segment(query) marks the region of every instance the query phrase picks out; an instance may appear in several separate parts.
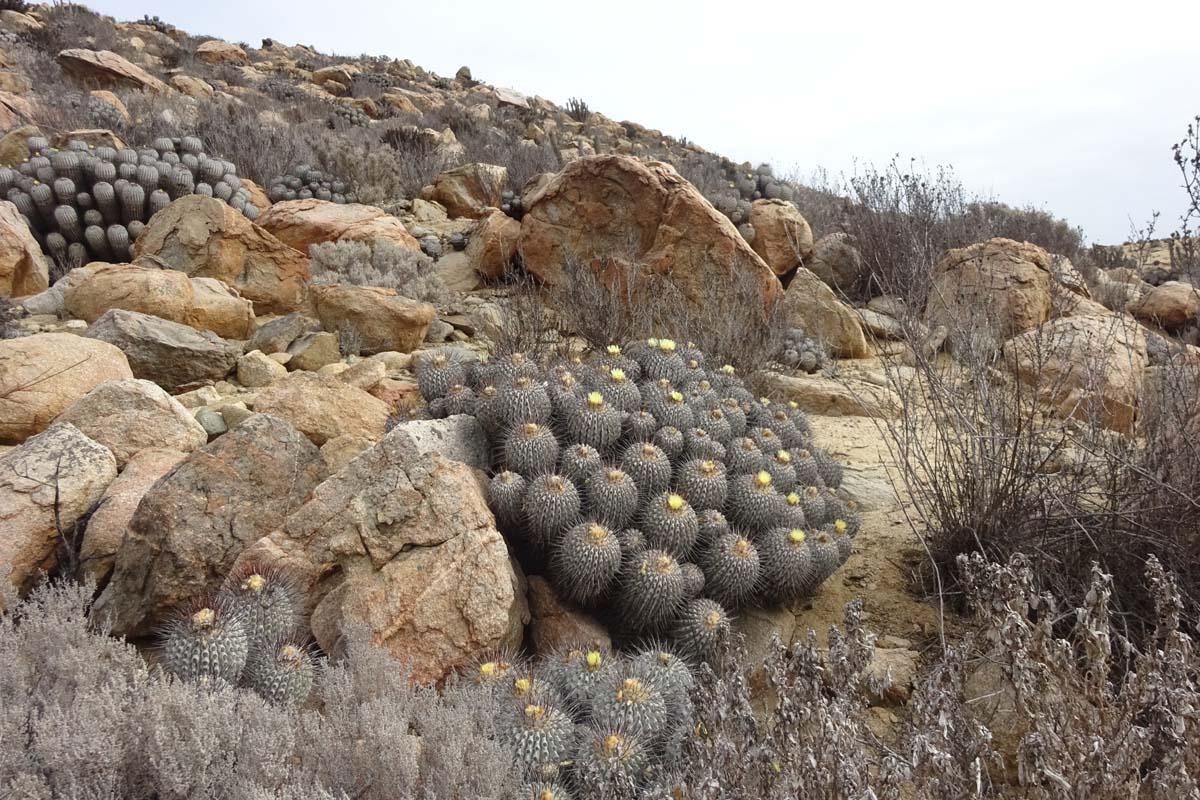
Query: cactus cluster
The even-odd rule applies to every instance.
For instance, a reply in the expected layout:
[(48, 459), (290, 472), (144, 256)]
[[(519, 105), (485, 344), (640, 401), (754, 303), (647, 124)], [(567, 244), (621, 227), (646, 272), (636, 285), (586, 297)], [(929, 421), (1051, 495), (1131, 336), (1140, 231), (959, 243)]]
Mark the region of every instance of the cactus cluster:
[(302, 92), (294, 82), (284, 77), (272, 76), (261, 81), (256, 88), (264, 94), (280, 102), (289, 103), (296, 101), (301, 97)]
[(207, 156), (200, 138), (156, 138), (149, 147), (134, 150), (92, 146), (78, 140), (69, 141), (65, 149), (52, 148), (46, 137), (34, 136), (26, 140), (31, 157), (14, 169), (0, 167), (0, 196), (12, 202), (23, 216), (46, 253), (63, 269), (94, 261), (128, 261), (131, 246), (152, 215), (179, 197), (197, 193), (220, 199), (252, 220), (259, 214), (232, 163)]
[(855, 506), (836, 496), (842, 468), (813, 442), (808, 418), (793, 404), (754, 398), (731, 366), (709, 367), (698, 349), (666, 339), (651, 339), (558, 363), (540, 364), (520, 353), (480, 363), (464, 350), (445, 348), (426, 352), (416, 364), (418, 385), (433, 415), (474, 414), (490, 438), (494, 455), (490, 502), (502, 530), (537, 570), (544, 567), (561, 594), (607, 617), (615, 627), (632, 636), (670, 637), (688, 659), (705, 660), (728, 623), (728, 613), (751, 604), (785, 604), (810, 594), (846, 560), (859, 525)]
[(356, 106), (335, 104), (327, 118), (327, 127), (332, 130), (348, 127), (369, 127), (371, 118), (361, 109)]
[(303, 626), (300, 591), (285, 573), (248, 563), (229, 574), (220, 590), (210, 596), (194, 599), (178, 610), (162, 631), (162, 664), (165, 670), (179, 679), (209, 687), (238, 686), (251, 689), (274, 704), (300, 704), (306, 701), (314, 681), (318, 663)]
[(307, 164), (299, 164), (290, 173), (273, 178), (267, 195), (272, 202), (302, 199), (316, 199), (341, 204), (357, 202), (357, 195), (350, 191), (344, 182)]
[(503, 190), (501, 198), (501, 210), (507, 215), (519, 221), (523, 218), (525, 212), (521, 196), (512, 190)]
[(828, 348), (818, 339), (809, 335), (801, 328), (791, 328), (786, 333), (776, 360), (788, 368), (812, 374), (822, 369), (830, 362)]
[(489, 688), (498, 699), (497, 735), (511, 748), (526, 783), (527, 796), (538, 798), (567, 798), (633, 788), (645, 791), (669, 787), (686, 739), (692, 735), (694, 678), (684, 659), (672, 649), (657, 642), (624, 655), (587, 644), (564, 646), (533, 663), (504, 653), (484, 656), (465, 677)]

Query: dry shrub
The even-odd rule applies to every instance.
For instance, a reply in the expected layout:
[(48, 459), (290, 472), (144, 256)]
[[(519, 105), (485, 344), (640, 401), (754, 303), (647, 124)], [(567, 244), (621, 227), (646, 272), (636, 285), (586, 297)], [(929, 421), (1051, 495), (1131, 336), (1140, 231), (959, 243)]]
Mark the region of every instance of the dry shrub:
[(347, 283), (359, 286), (370, 286), (395, 289), (398, 294), (415, 300), (444, 305), (450, 299), (450, 293), (434, 269), (431, 259), (421, 252), (398, 246), (391, 242), (380, 240), (372, 244), (354, 241), (320, 243), (310, 246), (312, 281), (319, 284)]
[(426, 157), (410, 161), (405, 158), (406, 153), (385, 144), (376, 130), (358, 127), (339, 132), (319, 131), (312, 136), (309, 143), (314, 157), (312, 160), (321, 170), (338, 176), (354, 189), (360, 202), (371, 205), (381, 205), (407, 197), (416, 197), (422, 185), (430, 179), (431, 161)]
[(647, 269), (636, 257), (616, 256), (598, 259), (595, 267), (579, 258), (567, 257), (560, 277), (547, 290), (547, 304), (570, 322), (573, 330), (595, 348), (655, 336), (694, 342), (713, 362), (733, 364), (741, 374), (749, 376), (766, 366), (778, 350), (783, 330), (782, 291), (770, 303), (764, 298), (764, 286), (757, 275), (730, 266), (720, 280), (721, 289), (710, 293), (701, 301), (688, 297), (671, 275)]
[(70, 2), (56, 2), (47, 6), (42, 12), (43, 27), (32, 32), (30, 37), (37, 47), (53, 55), (65, 49), (78, 48), (113, 51), (127, 57), (131, 55), (111, 19), (100, 15), (81, 4)]
[(494, 729), (495, 701), (487, 691), (468, 684), (453, 684), (444, 691), (410, 685), (406, 672), (384, 651), (352, 640), (345, 660), (324, 670), (314, 704), (305, 708), (270, 706), (250, 691), (230, 689), (209, 692), (151, 671), (133, 647), (93, 629), (87, 615), (92, 589), (73, 585), (43, 586), (18, 604), (5, 577), (7, 614), (0, 616), (0, 782), (9, 798), (106, 798), (126, 800), (187, 800), (200, 797), (296, 797), (415, 798), (516, 797), (512, 755), (497, 742)]
[[(1098, 362), (1093, 354), (1126, 337), (1127, 324), (1116, 316), (1087, 352), (1073, 351), (1071, 342), (1046, 325), (1022, 338), (1023, 364), (1019, 381), (983, 325), (952, 332), (953, 360), (920, 350), (917, 332), (910, 333), (911, 370), (890, 361), (885, 369), (903, 404), (898, 419), (882, 423), (901, 483), (926, 534), (935, 570), (931, 584), (956, 573), (952, 567), (959, 554), (981, 552), (1000, 562), (1021, 551), (1031, 558), (1041, 580), (1059, 596), (1075, 602), (1088, 589), (1093, 561), (1115, 576), (1114, 601), (1132, 631), (1143, 630), (1151, 614), (1137, 578), (1152, 555), (1177, 569), (1189, 614), (1200, 609), (1200, 438), (1188, 432), (1188, 421), (1200, 414), (1200, 368), (1180, 355), (1149, 371), (1132, 431), (1123, 436), (1108, 429), (1115, 411), (1101, 402), (1106, 370), (1122, 366)], [(1068, 397), (1079, 399), (1067, 421), (1043, 403), (1061, 403)], [(953, 586), (933, 585), (938, 592)]]

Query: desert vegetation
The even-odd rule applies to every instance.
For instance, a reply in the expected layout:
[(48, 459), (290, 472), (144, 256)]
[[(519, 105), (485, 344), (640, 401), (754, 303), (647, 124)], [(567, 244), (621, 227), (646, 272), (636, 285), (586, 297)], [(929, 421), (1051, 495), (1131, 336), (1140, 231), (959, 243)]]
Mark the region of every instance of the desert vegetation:
[(1200, 117), (1185, 125), (1170, 151), (1185, 198), (1179, 219), (1154, 215), (1124, 243), (1098, 244), (1048, 209), (1010, 205), (967, 189), (951, 168), (897, 159), (842, 175), (783, 176), (768, 164), (739, 163), (571, 98), (562, 105), (476, 80), (466, 66), (450, 78), (388, 56), (341, 57), (267, 39), (258, 47), (190, 34), (157, 17), (120, 22), (73, 3), (0, 3), (0, 788), (12, 798), (848, 798), (1200, 798), (1200, 287)]

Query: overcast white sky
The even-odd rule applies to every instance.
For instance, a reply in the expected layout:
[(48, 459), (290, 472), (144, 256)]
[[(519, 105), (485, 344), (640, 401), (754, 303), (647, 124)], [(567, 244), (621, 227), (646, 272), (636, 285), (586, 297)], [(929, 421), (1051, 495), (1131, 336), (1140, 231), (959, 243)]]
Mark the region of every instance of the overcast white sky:
[(614, 0), (604, 3), (501, 0), (186, 0), (89, 0), (89, 6), (126, 20), (151, 12), (188, 31), (257, 45), (264, 36), (343, 54), (388, 54), (450, 76), (465, 63), (476, 79), (562, 102), (575, 95), (609, 117), (649, 125), (738, 160), (769, 161), (783, 174), (794, 168), (807, 175), (816, 167), (849, 174), (861, 162), (885, 163), (896, 153), (933, 165), (952, 164), (968, 188), (1016, 205), (1033, 203), (1082, 226), (1090, 240), (1107, 244), (1127, 238), (1130, 216), (1139, 223), (1158, 209), (1170, 225), (1181, 211), (1182, 195), (1169, 148), (1200, 109), (1200, 2), (1147, 0), (1137, 3), (1007, 0), (1001, 3), (949, 2), (779, 2)]

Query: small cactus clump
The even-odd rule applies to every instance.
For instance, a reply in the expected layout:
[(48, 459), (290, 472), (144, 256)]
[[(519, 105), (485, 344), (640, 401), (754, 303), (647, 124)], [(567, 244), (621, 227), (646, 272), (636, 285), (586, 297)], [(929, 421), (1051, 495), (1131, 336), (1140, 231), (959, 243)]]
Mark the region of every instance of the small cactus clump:
[(186, 605), (167, 626), (163, 635), (163, 664), (166, 671), (183, 680), (205, 686), (236, 685), (250, 655), (251, 640), (243, 620), (232, 603), (220, 596), (195, 600)]
[(835, 492), (841, 479), (839, 464), (815, 443), (807, 416), (793, 403), (754, 396), (732, 366), (712, 363), (695, 344), (652, 338), (543, 362), (518, 351), (458, 370), (450, 358), (418, 363), (418, 382), (425, 400), (441, 409), (451, 392), (473, 390), (476, 415), (491, 444), (493, 475), (488, 497), (499, 527), (534, 574), (544, 570), (560, 596), (579, 604), (632, 640), (647, 635), (678, 637), (688, 659), (709, 659), (733, 612), (750, 605), (782, 603), (813, 591), (848, 556), (862, 520)]
[(829, 353), (827, 347), (817, 339), (805, 333), (804, 329), (792, 328), (785, 334), (781, 348), (777, 357), (779, 362), (788, 368), (797, 370), (807, 373), (814, 373), (822, 369), (829, 363)]
[(316, 199), (340, 204), (357, 203), (357, 196), (345, 182), (314, 168), (308, 164), (299, 164), (288, 173), (276, 177), (271, 181), (267, 192), (269, 199), (273, 202), (301, 199)]
[(245, 683), (267, 701), (277, 705), (301, 705), (307, 700), (314, 682), (317, 662), (310, 648), (298, 637), (290, 634), (279, 637), (272, 644), (257, 647), (246, 666)]
[(541, 698), (534, 698), (501, 716), (498, 732), (502, 741), (506, 742), (514, 751), (519, 769), (526, 779), (555, 778), (562, 766), (570, 761), (575, 748), (576, 727), (568, 715)]

